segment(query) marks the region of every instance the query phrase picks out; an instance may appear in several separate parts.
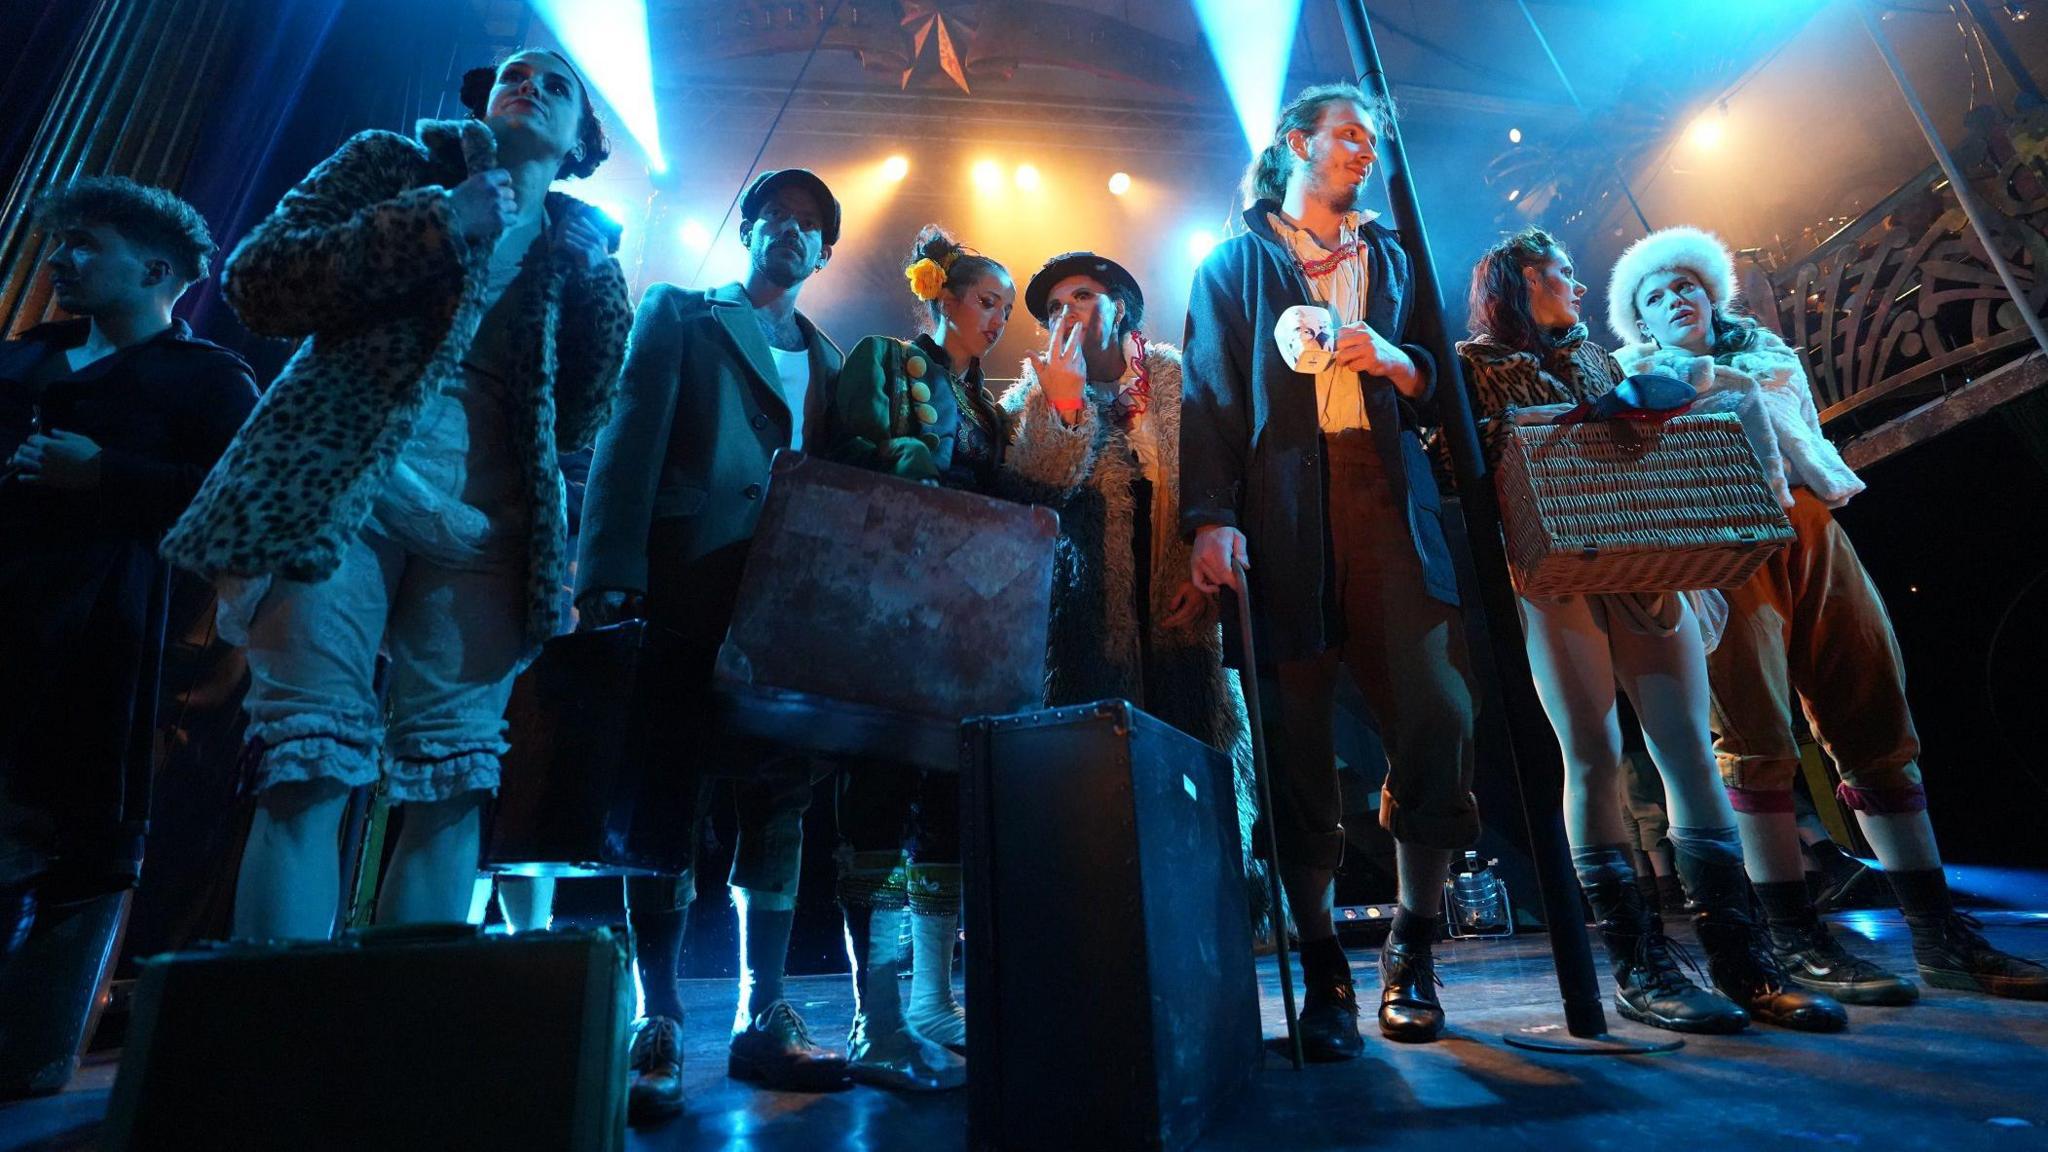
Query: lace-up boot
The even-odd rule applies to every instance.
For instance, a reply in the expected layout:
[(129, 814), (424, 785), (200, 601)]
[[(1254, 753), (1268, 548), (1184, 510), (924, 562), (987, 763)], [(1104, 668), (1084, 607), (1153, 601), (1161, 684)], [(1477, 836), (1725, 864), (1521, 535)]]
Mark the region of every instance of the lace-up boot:
[(1935, 987), (1968, 991), (1979, 991), (2002, 997), (2035, 1000), (2048, 999), (2048, 969), (2036, 962), (2006, 953), (1990, 945), (1981, 932), (1982, 924), (1967, 913), (1952, 910), (1939, 917), (1909, 916), (1916, 965), (1923, 980)]
[(1683, 968), (1697, 968), (1678, 945), (1664, 934), (1662, 920), (1650, 909), (1644, 891), (1636, 885), (1626, 849), (1619, 845), (1601, 845), (1574, 851), (1574, 864), (1582, 889), (1594, 911), (1616, 985), (1615, 1008), (1625, 1019), (1677, 1032), (1721, 1034), (1737, 1032), (1747, 1027), (1747, 1013), (1728, 999), (1689, 980)]

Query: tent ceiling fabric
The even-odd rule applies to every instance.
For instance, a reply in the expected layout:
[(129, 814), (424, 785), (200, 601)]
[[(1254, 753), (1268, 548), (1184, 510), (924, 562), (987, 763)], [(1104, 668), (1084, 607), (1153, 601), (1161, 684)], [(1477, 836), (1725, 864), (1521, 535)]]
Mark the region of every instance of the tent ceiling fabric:
[[(1063, 94), (1147, 102), (1218, 102), (1224, 97), (1189, 0), (1115, 0), (1093, 4), (1054, 3), (1049, 0), (846, 0), (808, 79), (827, 86), (1020, 97)], [(1372, 6), (1390, 75), (1420, 81), (1430, 104), (1453, 106), (1461, 101), (1569, 111), (1569, 103), (1538, 53), (1513, 2), (1478, 0), (1472, 3), (1397, 3)], [(651, 6), (657, 55), (687, 63), (694, 79), (788, 77), (818, 39), (819, 23), (834, 1), (658, 0)], [(1349, 64), (1334, 4), (1306, 0), (1295, 44), (1291, 82), (1305, 83), (1347, 75)], [(1539, 18), (1569, 37), (1600, 22), (1598, 6), (1590, 3), (1536, 4)]]

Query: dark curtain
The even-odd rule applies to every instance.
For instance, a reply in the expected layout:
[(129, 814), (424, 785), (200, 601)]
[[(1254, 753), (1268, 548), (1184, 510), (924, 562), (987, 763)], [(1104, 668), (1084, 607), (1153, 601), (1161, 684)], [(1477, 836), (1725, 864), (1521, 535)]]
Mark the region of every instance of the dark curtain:
[[(486, 60), (458, 60), (466, 45), (479, 43), (475, 15), (469, 5), (432, 0), (275, 0), (251, 25), (216, 115), (201, 130), (182, 193), (205, 213), (225, 256), (249, 229), (266, 217), (285, 192), (351, 135), (374, 127), (410, 133), (417, 119), (454, 114), (456, 80), (463, 68)], [(180, 307), (198, 333), (237, 350), (255, 365), (262, 382), (271, 378), (292, 350), (287, 343), (257, 339), (246, 332), (220, 298), (217, 278), (195, 287)]]
[(23, 164), (40, 121), (37, 113), (57, 86), (97, 6), (87, 0), (0, 0), (0, 29), (6, 29), (0, 49), (7, 60), (6, 80), (0, 83), (0, 108), (15, 110), (0, 119), (0, 174), (11, 175)]

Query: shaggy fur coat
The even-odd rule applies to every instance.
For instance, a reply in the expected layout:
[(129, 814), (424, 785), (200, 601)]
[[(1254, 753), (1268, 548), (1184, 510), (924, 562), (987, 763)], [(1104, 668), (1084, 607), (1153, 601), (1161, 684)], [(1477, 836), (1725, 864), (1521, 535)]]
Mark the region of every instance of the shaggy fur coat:
[(1804, 368), (1796, 352), (1769, 329), (1758, 328), (1750, 349), (1718, 356), (1699, 356), (1684, 350), (1648, 344), (1629, 345), (1615, 354), (1628, 373), (1658, 372), (1688, 381), (1707, 399), (1718, 395), (1755, 396), (1761, 411), (1736, 407), (1784, 506), (1791, 507), (1790, 485), (1805, 485), (1830, 508), (1839, 508), (1867, 487), (1824, 435)]
[[(252, 332), (303, 341), (162, 545), (165, 557), (206, 577), (277, 575), (310, 582), (330, 577), (371, 508), (428, 402), (457, 381), (480, 320), (494, 235), (472, 244), (460, 235), (445, 191), (473, 173), (496, 167), (496, 138), (482, 121), (422, 122), (414, 139), (382, 130), (358, 134), (312, 171), (236, 249), (223, 271), (223, 294)], [(608, 259), (586, 276), (555, 260), (544, 233), (530, 253), (512, 377), (530, 524), (525, 632), (535, 647), (564, 623), (559, 591), (566, 565), (566, 512), (556, 452), (586, 448), (610, 415), (632, 312), (619, 264)], [(592, 211), (571, 197), (550, 193), (545, 207), (552, 227), (568, 214)]]
[[(1112, 397), (1092, 391), (1080, 421), (1070, 427), (1053, 411), (1027, 360), (1020, 379), (1001, 398), (1012, 440), (1003, 465), (1035, 499), (1056, 509), (1061, 520), (1049, 641), (1047, 704), (1054, 707), (1120, 697), (1233, 757), (1242, 833), (1248, 834), (1249, 814), (1254, 811), (1250, 739), (1238, 680), (1224, 668), (1221, 629), (1214, 616), (1172, 628), (1159, 623), (1190, 572), (1190, 544), (1178, 533), (1179, 445), (1182, 376), (1180, 352), (1170, 346), (1148, 344), (1145, 353), (1152, 390), (1147, 420), (1158, 443), (1159, 476), (1153, 492), (1149, 540), (1138, 540), (1133, 482), (1142, 474), (1127, 431), (1111, 414)], [(1150, 660), (1144, 658), (1134, 600), (1138, 547), (1149, 549)]]

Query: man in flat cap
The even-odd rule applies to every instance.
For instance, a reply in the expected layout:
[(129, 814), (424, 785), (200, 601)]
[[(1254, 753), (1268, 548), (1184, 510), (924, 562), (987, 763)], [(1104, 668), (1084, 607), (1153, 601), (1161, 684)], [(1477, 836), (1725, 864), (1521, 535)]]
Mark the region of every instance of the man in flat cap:
[[(729, 883), (740, 921), (741, 992), (729, 1057), (729, 1075), (783, 1089), (829, 1090), (847, 1082), (843, 1056), (811, 1043), (801, 1019), (783, 996), (784, 967), (795, 910), (803, 817), (811, 799), (812, 768), (800, 758), (761, 764), (729, 763), (755, 754), (693, 738), (709, 726), (713, 664), (735, 606), (774, 451), (803, 448), (818, 423), (842, 359), (840, 351), (796, 306), (803, 284), (827, 266), (839, 234), (840, 206), (824, 182), (806, 169), (786, 169), (760, 174), (742, 195), (740, 239), (749, 249), (746, 279), (705, 292), (656, 283), (639, 304), (624, 368), (619, 415), (600, 437), (587, 489), (576, 585), (581, 628), (641, 616), (682, 638), (673, 726), (674, 770), (699, 774), (697, 820), (705, 818), (712, 772), (748, 771), (732, 785), (740, 825)], [(676, 985), (694, 873), (635, 881), (629, 885), (630, 914), (646, 998), (646, 1017), (634, 1038), (629, 1113), (639, 1121), (681, 1108), (681, 1007)]]

